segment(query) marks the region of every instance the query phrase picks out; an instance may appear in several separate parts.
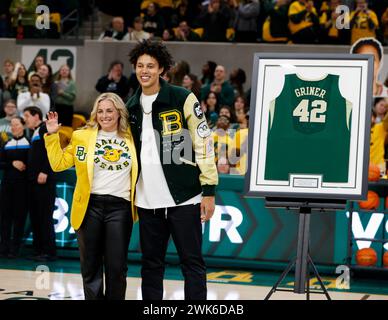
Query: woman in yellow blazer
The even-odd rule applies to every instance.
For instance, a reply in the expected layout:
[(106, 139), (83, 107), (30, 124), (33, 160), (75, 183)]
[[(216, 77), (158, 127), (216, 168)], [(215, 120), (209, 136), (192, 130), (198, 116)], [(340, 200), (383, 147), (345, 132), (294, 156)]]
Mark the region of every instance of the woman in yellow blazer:
[[(134, 205), (134, 196), (138, 170), (136, 153), (133, 138), (127, 121), (128, 117), (127, 110), (121, 98), (113, 93), (103, 93), (96, 100), (87, 125), (82, 129), (73, 132), (71, 142), (65, 149), (61, 149), (58, 131), (60, 127), (57, 113), (49, 112), (46, 124), (48, 133), (44, 137), (50, 165), (54, 171), (63, 171), (75, 165), (77, 179), (71, 212), (71, 224), (76, 231), (79, 247), (85, 299), (125, 299), (128, 246), (133, 224), (137, 219), (137, 215)], [(103, 269), (105, 269), (105, 294), (103, 282)]]

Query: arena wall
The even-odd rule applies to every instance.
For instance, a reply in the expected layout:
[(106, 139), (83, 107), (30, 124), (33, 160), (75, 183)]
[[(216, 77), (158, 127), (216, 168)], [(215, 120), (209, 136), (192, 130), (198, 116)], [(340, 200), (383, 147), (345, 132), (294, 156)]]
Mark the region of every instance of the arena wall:
[[(124, 72), (128, 76), (132, 71), (127, 55), (137, 42), (104, 42), (93, 40), (77, 41), (33, 40), (17, 41), (13, 39), (0, 39), (0, 62), (8, 58), (14, 61), (21, 61), (23, 54), (31, 48), (40, 48), (49, 52), (48, 63), (53, 64), (66, 62), (66, 57), (52, 59), (52, 53), (58, 48), (69, 47), (74, 54), (76, 68), (75, 73), (77, 88), (77, 98), (75, 106), (76, 111), (89, 112), (94, 99), (98, 94), (94, 87), (98, 78), (107, 73), (110, 62), (117, 59), (123, 61), (125, 66)], [(228, 71), (239, 67), (246, 71), (247, 77), (246, 90), (250, 87), (254, 52), (299, 53), (348, 53), (351, 46), (307, 45), (262, 44), (212, 43), (196, 43), (168, 42), (167, 45), (176, 61), (185, 60), (190, 63), (192, 73), (200, 75), (202, 66), (207, 60), (212, 60), (225, 66)], [(383, 82), (388, 74), (388, 62), (381, 68), (380, 77)], [(388, 47), (385, 47), (384, 61), (388, 61)], [(29, 69), (30, 61), (22, 61)], [(31, 50), (32, 54), (38, 50)]]

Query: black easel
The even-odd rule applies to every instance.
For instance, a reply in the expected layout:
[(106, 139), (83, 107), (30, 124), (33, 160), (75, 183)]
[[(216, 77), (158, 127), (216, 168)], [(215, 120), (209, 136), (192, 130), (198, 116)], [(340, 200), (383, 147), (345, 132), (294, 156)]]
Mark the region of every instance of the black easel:
[[(324, 285), (322, 280), (314, 263), (313, 262), (309, 253), (309, 238), (310, 220), (312, 209), (317, 209), (320, 211), (344, 209), (347, 203), (343, 201), (333, 202), (322, 200), (319, 201), (303, 199), (299, 200), (293, 199), (288, 199), (266, 198), (266, 207), (276, 208), (299, 209), (299, 221), (298, 236), (297, 253), (296, 257), (290, 262), (277, 281), (265, 298), (267, 300), (277, 291), (283, 291), (292, 292), (300, 294), (306, 294), (306, 299), (310, 301), (310, 293), (314, 293), (325, 294), (327, 300), (331, 300), (327, 290)], [(285, 289), (278, 289), (278, 287), (295, 265), (295, 282), (293, 290)], [(310, 267), (312, 268), (313, 272), (319, 283), (322, 291), (310, 291), (309, 283), (310, 281)]]

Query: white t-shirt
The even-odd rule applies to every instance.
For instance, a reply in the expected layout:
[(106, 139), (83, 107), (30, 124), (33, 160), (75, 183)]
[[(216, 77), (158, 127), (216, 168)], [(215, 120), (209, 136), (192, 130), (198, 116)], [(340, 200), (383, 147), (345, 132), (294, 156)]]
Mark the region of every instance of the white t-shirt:
[(37, 94), (31, 95), (32, 94), (28, 91), (29, 92), (25, 92), (18, 94), (17, 101), (17, 108), (20, 113), (24, 113), (23, 112), (26, 107), (32, 106), (35, 106), (39, 108), (42, 112), (44, 120), (46, 118), (46, 114), (49, 112), (50, 108), (50, 98), (48, 94), (41, 92), (39, 94), (39, 98)]
[[(111, 38), (110, 36), (109, 38), (114, 41), (129, 41), (129, 35), (127, 32), (121, 40), (119, 40), (115, 38), (114, 38), (118, 33), (117, 31), (113, 31)], [(105, 32), (102, 32), (99, 37), (98, 39), (99, 41), (104, 40), (105, 36)]]
[(131, 175), (131, 169), (132, 161), (128, 146), (126, 144), (125, 140), (117, 135), (117, 132), (107, 132), (100, 130), (97, 136), (94, 154), (94, 167), (93, 184), (91, 190), (91, 194), (107, 195), (111, 195), (123, 198), (130, 201)]
[[(158, 145), (155, 139), (155, 135), (152, 122), (152, 104), (156, 99), (158, 94), (148, 96), (143, 94), (142, 93), (140, 100), (143, 110), (142, 130), (141, 143), (142, 143), (140, 156), (141, 166), (141, 170), (137, 184), (136, 191), (136, 198), (135, 202), (136, 206), (147, 209), (167, 208), (177, 206), (169, 190), (160, 160), (159, 153), (157, 147)], [(201, 194), (200, 194), (178, 205), (195, 204), (201, 202)]]
[(150, 33), (143, 31), (145, 30), (138, 31), (134, 30), (130, 33), (129, 34), (129, 40), (131, 40), (140, 41), (149, 39), (151, 35), (150, 34)]

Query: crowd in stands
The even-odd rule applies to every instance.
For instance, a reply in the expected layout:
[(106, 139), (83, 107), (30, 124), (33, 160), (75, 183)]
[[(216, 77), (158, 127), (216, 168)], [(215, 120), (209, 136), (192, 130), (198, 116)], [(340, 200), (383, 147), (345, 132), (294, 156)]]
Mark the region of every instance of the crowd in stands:
[[(115, 40), (126, 40), (135, 29), (142, 32), (142, 37), (154, 37), (169, 41), (249, 42), (294, 43), (352, 44), (360, 38), (369, 36), (376, 37), (382, 42), (387, 41), (388, 29), (388, 1), (382, 0), (271, 0), (224, 0), (190, 1), (186, 0), (174, 1), (158, 0), (150, 1), (133, 2), (130, 7), (125, 2), (108, 7), (104, 6), (99, 7), (101, 19), (110, 18), (110, 23), (114, 17), (120, 16), (126, 28), (116, 29), (112, 22), (102, 34), (112, 32), (120, 35)], [(342, 5), (347, 6), (347, 11), (335, 10)], [(134, 25), (135, 18), (138, 24), (136, 29)], [(129, 10), (130, 14), (122, 15)]]
[[(383, 43), (388, 42), (388, 0), (216, 0), (125, 0), (97, 0), (95, 4), (98, 14), (99, 24), (102, 29), (98, 39), (106, 41), (117, 41), (140, 40), (152, 37), (170, 41), (248, 42), (293, 43), (352, 44), (362, 37), (375, 37)], [(2, 0), (0, 6), (0, 37), (13, 37), (18, 39), (39, 37), (56, 38), (60, 37), (61, 19), (73, 9), (80, 10), (80, 25), (91, 16), (92, 11), (91, 2), (75, 0), (70, 1), (50, 0)], [(47, 5), (50, 9), (50, 30), (39, 30), (35, 28), (35, 22), (38, 17), (35, 11), (38, 4)], [(349, 8), (345, 11), (339, 9), (341, 5)]]
[[(10, 121), (13, 116), (21, 116), (26, 107), (38, 107), (44, 117), (49, 110), (57, 110), (63, 127), (72, 127), (74, 108), (74, 102), (76, 98), (76, 85), (71, 73), (70, 67), (65, 64), (61, 66), (57, 72), (53, 74), (51, 65), (47, 64), (42, 56), (37, 56), (34, 61), (32, 70), (27, 70), (24, 64), (7, 59), (3, 63), (3, 72), (0, 78), (0, 104), (5, 107), (0, 112), (0, 131), (2, 135), (2, 139), (0, 139), (0, 148), (12, 135), (10, 125)], [(9, 106), (16, 106), (14, 110)]]
[[(90, 13), (90, 7), (87, 1), (71, 0), (66, 1), (56, 0), (2, 0), (0, 3), (0, 37), (7, 37), (19, 39), (36, 38), (60, 38), (61, 28), (68, 29), (74, 26), (77, 22), (69, 20), (62, 23), (60, 21), (74, 10), (77, 10), (81, 21), (87, 17)], [(38, 5), (43, 5), (49, 7), (49, 13), (42, 12), (36, 13)], [(49, 23), (49, 28), (36, 28), (36, 21), (42, 23), (47, 20)]]
[[(219, 65), (213, 61), (207, 61), (203, 66), (201, 75), (196, 75), (191, 72), (189, 63), (183, 60), (178, 62), (165, 74), (165, 79), (173, 84), (185, 87), (196, 95), (207, 118), (209, 127), (213, 130), (217, 158), (235, 159), (233, 163), (228, 163), (231, 169), (224, 173), (245, 174), (246, 165), (239, 162), (239, 147), (233, 145), (239, 145), (245, 141), (247, 135), (238, 131), (248, 131), (249, 101), (249, 91), (245, 93), (244, 86), (246, 79), (246, 73), (241, 69), (227, 70), (225, 66)], [(62, 65), (54, 75), (51, 67), (42, 56), (36, 56), (31, 70), (27, 70), (24, 64), (7, 59), (3, 63), (3, 71), (0, 78), (0, 102), (3, 107), (0, 111), (0, 130), (1, 134), (0, 147), (12, 138), (11, 119), (16, 116), (22, 116), (25, 108), (33, 106), (39, 108), (44, 118), (49, 110), (57, 110), (64, 131), (68, 127), (70, 134), (73, 129), (74, 104), (76, 97), (76, 85), (68, 65)], [(96, 93), (113, 92), (117, 94), (125, 101), (134, 94), (139, 85), (134, 73), (127, 76), (123, 73), (124, 63), (118, 60), (111, 62), (106, 74), (97, 79), (95, 85)]]
[[(203, 65), (201, 75), (192, 74), (190, 64), (186, 61), (182, 60), (176, 62), (174, 66), (164, 75), (164, 79), (173, 84), (184, 87), (194, 93), (200, 102), (213, 135), (216, 159), (220, 172), (234, 174), (245, 174), (247, 167), (247, 146), (250, 100), (250, 88), (245, 88), (246, 72), (240, 68), (229, 70), (224, 65), (218, 64), (214, 61), (206, 61)], [(27, 70), (23, 64), (6, 59), (3, 63), (3, 72), (0, 78), (0, 101), (4, 109), (0, 111), (0, 128), (1, 136), (0, 143), (4, 144), (12, 135), (10, 124), (12, 118), (23, 113), (24, 108), (31, 106), (38, 107), (44, 116), (49, 110), (56, 110), (64, 129), (69, 127), (68, 136), (73, 129), (73, 122), (74, 104), (76, 97), (76, 84), (73, 80), (69, 66), (63, 65), (54, 75), (50, 65), (45, 62), (43, 56), (37, 56), (31, 70)], [(135, 73), (124, 75), (124, 62), (117, 60), (111, 62), (106, 74), (97, 79), (95, 85), (96, 93), (113, 92), (117, 94), (125, 101), (134, 94), (139, 85)], [(377, 71), (381, 59), (382, 49), (378, 42), (372, 39), (368, 39), (357, 43), (351, 50), (356, 53), (374, 53), (376, 57)], [(388, 88), (387, 90), (388, 79), (383, 83), (378, 82), (375, 73), (374, 96), (380, 96), (379, 92), (384, 93), (376, 117), (376, 123), (382, 122), (387, 105)]]

